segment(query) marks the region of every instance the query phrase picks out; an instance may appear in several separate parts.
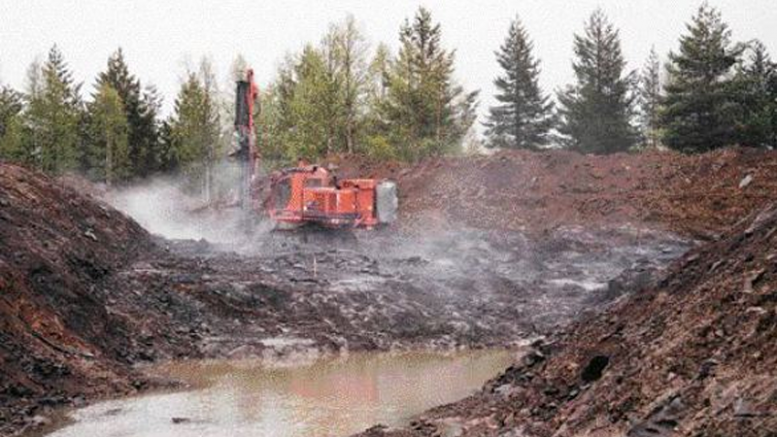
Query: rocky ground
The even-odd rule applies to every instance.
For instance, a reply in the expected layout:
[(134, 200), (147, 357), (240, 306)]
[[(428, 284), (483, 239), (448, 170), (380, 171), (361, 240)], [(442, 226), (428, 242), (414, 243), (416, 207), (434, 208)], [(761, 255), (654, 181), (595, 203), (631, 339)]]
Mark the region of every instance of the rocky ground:
[[(60, 182), (12, 165), (0, 164), (0, 337), (0, 435), (40, 425), (55, 405), (78, 405), (100, 396), (133, 392), (155, 384), (133, 369), (136, 364), (169, 359), (258, 356), (273, 359), (350, 350), (503, 346), (541, 334), (553, 339), (559, 330), (582, 317), (590, 322), (564, 332), (584, 332), (607, 324), (594, 316), (613, 302), (628, 306), (637, 290), (667, 289), (666, 267), (700, 239), (720, 245), (726, 229), (777, 197), (777, 153), (733, 150), (694, 157), (660, 154), (589, 157), (563, 152), (540, 154), (505, 152), (491, 157), (432, 160), (412, 167), (340, 161), (341, 172), (395, 177), (400, 184), (401, 223), (392, 229), (339, 235), (256, 233), (223, 243), (200, 240), (168, 240), (147, 231), (106, 204)], [(498, 381), (465, 407), (468, 414), (452, 422), (453, 429), (490, 430), (522, 404), (501, 394), (521, 391)], [(453, 405), (418, 422), (417, 432), (437, 433), (439, 422), (462, 414)], [(545, 355), (563, 354), (572, 333), (541, 348), (543, 356), (530, 366), (548, 366)], [(651, 398), (649, 393), (622, 408), (630, 414), (639, 414)], [(722, 246), (704, 253), (726, 265), (731, 255)], [(550, 396), (567, 396), (576, 388), (575, 397), (595, 384), (579, 384)], [(635, 341), (624, 353), (647, 354), (651, 349)], [(545, 412), (547, 430), (563, 421)], [(522, 380), (516, 367), (500, 378)], [(682, 300), (668, 307), (688, 315)], [(634, 310), (623, 321), (649, 316)], [(528, 406), (532, 422), (545, 418)], [(482, 413), (490, 409), (508, 414), (504, 417)], [(617, 363), (609, 349), (600, 354)], [(670, 283), (689, 287), (681, 277)]]
[(777, 203), (754, 215), (714, 242), (694, 250), (675, 262), (666, 276), (656, 284), (632, 295), (602, 313), (575, 323), (545, 342), (539, 341), (521, 363), (510, 368), (488, 383), (479, 394), (454, 404), (436, 408), (416, 420), (407, 430), (388, 430), (379, 426), (365, 432), (363, 436), (636, 436), (774, 436), (777, 431), (777, 233)]

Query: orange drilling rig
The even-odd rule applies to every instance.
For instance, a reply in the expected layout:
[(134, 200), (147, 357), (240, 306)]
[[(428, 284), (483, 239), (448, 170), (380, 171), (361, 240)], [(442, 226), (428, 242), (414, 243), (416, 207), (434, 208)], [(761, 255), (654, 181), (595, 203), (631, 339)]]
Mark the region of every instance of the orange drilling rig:
[(265, 212), (275, 223), (290, 226), (313, 224), (335, 228), (358, 227), (369, 228), (394, 222), (397, 218), (398, 202), (396, 185), (393, 181), (370, 179), (339, 179), (325, 167), (300, 162), (296, 167), (286, 168), (271, 174), (269, 198), (256, 202), (256, 194), (260, 190), (252, 190), (259, 159), (254, 130), (254, 104), (260, 95), (254, 82), (252, 69), (247, 71), (246, 79), (237, 82), (235, 127), (237, 135), (238, 147), (235, 154), (241, 162), (241, 204), (245, 209), (252, 205), (263, 205)]

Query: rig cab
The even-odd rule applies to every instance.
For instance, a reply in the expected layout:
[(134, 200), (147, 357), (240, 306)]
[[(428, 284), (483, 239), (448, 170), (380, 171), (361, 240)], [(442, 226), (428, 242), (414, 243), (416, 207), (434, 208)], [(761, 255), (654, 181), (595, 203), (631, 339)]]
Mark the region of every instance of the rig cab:
[(339, 180), (326, 168), (301, 162), (297, 167), (287, 168), (273, 174), (271, 181), (271, 194), (268, 207), (270, 217), (276, 222), (293, 225), (312, 223), (334, 228), (354, 227), (371, 228), (381, 224), (389, 224), (396, 220), (398, 204), (396, 184), (392, 181), (371, 179), (347, 179)]

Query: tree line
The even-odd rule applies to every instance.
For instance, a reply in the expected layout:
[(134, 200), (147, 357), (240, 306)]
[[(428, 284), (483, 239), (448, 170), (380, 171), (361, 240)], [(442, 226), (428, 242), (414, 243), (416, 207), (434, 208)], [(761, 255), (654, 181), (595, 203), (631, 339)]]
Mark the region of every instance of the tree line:
[[(495, 80), (497, 104), (488, 110), (482, 140), (473, 134), (479, 93), (466, 90), (454, 80), (455, 51), (442, 45), (442, 28), (423, 7), (400, 26), (396, 54), (385, 43), (372, 47), (352, 17), (331, 25), (321, 40), (285, 57), (272, 82), (263, 87), (257, 111), (257, 143), (265, 162), (288, 163), (299, 159), (316, 160), (333, 153), (354, 153), (382, 159), (415, 160), (479, 147), (540, 149), (563, 147), (587, 153), (609, 153), (645, 148), (666, 147), (686, 152), (701, 152), (735, 144), (774, 148), (777, 144), (777, 68), (761, 42), (735, 43), (719, 12), (705, 3), (688, 24), (677, 51), (669, 54), (665, 67), (654, 50), (641, 71), (626, 71), (619, 32), (602, 10), (593, 11), (582, 32), (574, 35), (573, 83), (557, 91), (554, 99), (539, 86), (540, 60), (535, 57), (530, 36), (517, 16), (495, 56), (502, 72)], [(54, 45), (43, 62), (32, 62), (23, 93), (6, 86), (0, 88), (0, 157), (56, 174), (76, 170), (95, 180), (116, 184), (160, 173), (181, 172), (207, 190), (214, 164), (225, 158), (232, 144), (233, 90), (220, 90), (211, 63), (206, 60), (186, 72), (169, 117), (161, 117), (162, 98), (153, 86), (145, 85), (130, 71), (121, 48), (111, 55), (85, 99), (82, 84), (76, 83), (61, 51)], [(247, 63), (239, 56), (232, 65), (232, 79), (243, 77)]]
[(497, 53), (497, 59), (504, 73), (495, 80), (499, 105), (490, 108), (486, 125), (487, 147), (538, 149), (555, 145), (587, 153), (610, 153), (645, 148), (665, 147), (685, 152), (703, 152), (732, 145), (775, 149), (777, 145), (777, 67), (760, 41), (733, 43), (729, 26), (724, 22), (718, 10), (704, 3), (686, 26), (686, 33), (681, 36), (679, 50), (671, 52), (663, 70), (656, 52), (652, 50), (642, 71), (627, 71), (618, 31), (600, 8), (587, 19), (583, 32), (574, 36), (574, 83), (557, 92), (557, 107), (539, 87), (539, 61), (533, 56), (531, 40), (518, 17), (512, 22), (507, 37)]

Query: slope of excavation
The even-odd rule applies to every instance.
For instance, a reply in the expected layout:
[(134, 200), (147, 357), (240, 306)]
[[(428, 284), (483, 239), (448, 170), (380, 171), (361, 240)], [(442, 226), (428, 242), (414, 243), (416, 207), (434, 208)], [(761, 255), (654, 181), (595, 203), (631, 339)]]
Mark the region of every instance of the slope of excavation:
[(656, 285), (626, 298), (601, 314), (574, 324), (547, 342), (537, 342), (524, 359), (485, 385), (479, 394), (453, 404), (434, 409), (417, 419), (409, 429), (391, 431), (378, 426), (365, 433), (364, 437), (453, 435), (466, 436), (523, 436), (580, 435), (645, 437), (710, 435), (773, 436), (777, 426), (777, 304), (777, 203), (749, 218), (719, 240), (688, 253), (672, 265), (667, 276)]
[[(414, 166), (382, 167), (383, 177), (393, 172), (400, 185), (401, 225), (375, 232), (357, 232), (349, 237), (315, 234), (303, 238), (273, 234), (240, 237), (241, 245), (202, 241), (168, 240), (151, 234), (126, 215), (80, 192), (100, 190), (87, 186), (78, 192), (59, 181), (12, 165), (0, 164), (0, 436), (45, 424), (55, 407), (81, 405), (101, 397), (123, 395), (166, 384), (137, 371), (137, 364), (193, 358), (259, 358), (272, 361), (366, 350), (475, 348), (508, 346), (540, 334), (550, 335), (582, 317), (587, 318), (630, 294), (653, 286), (666, 275), (665, 267), (701, 238), (711, 240), (765, 202), (777, 199), (777, 182), (768, 176), (776, 167), (776, 153), (735, 150), (693, 157), (657, 154), (585, 157), (565, 152), (538, 154), (506, 152), (487, 157), (431, 160)], [(367, 175), (370, 165), (355, 163)], [(630, 350), (642, 354), (635, 342)]]

